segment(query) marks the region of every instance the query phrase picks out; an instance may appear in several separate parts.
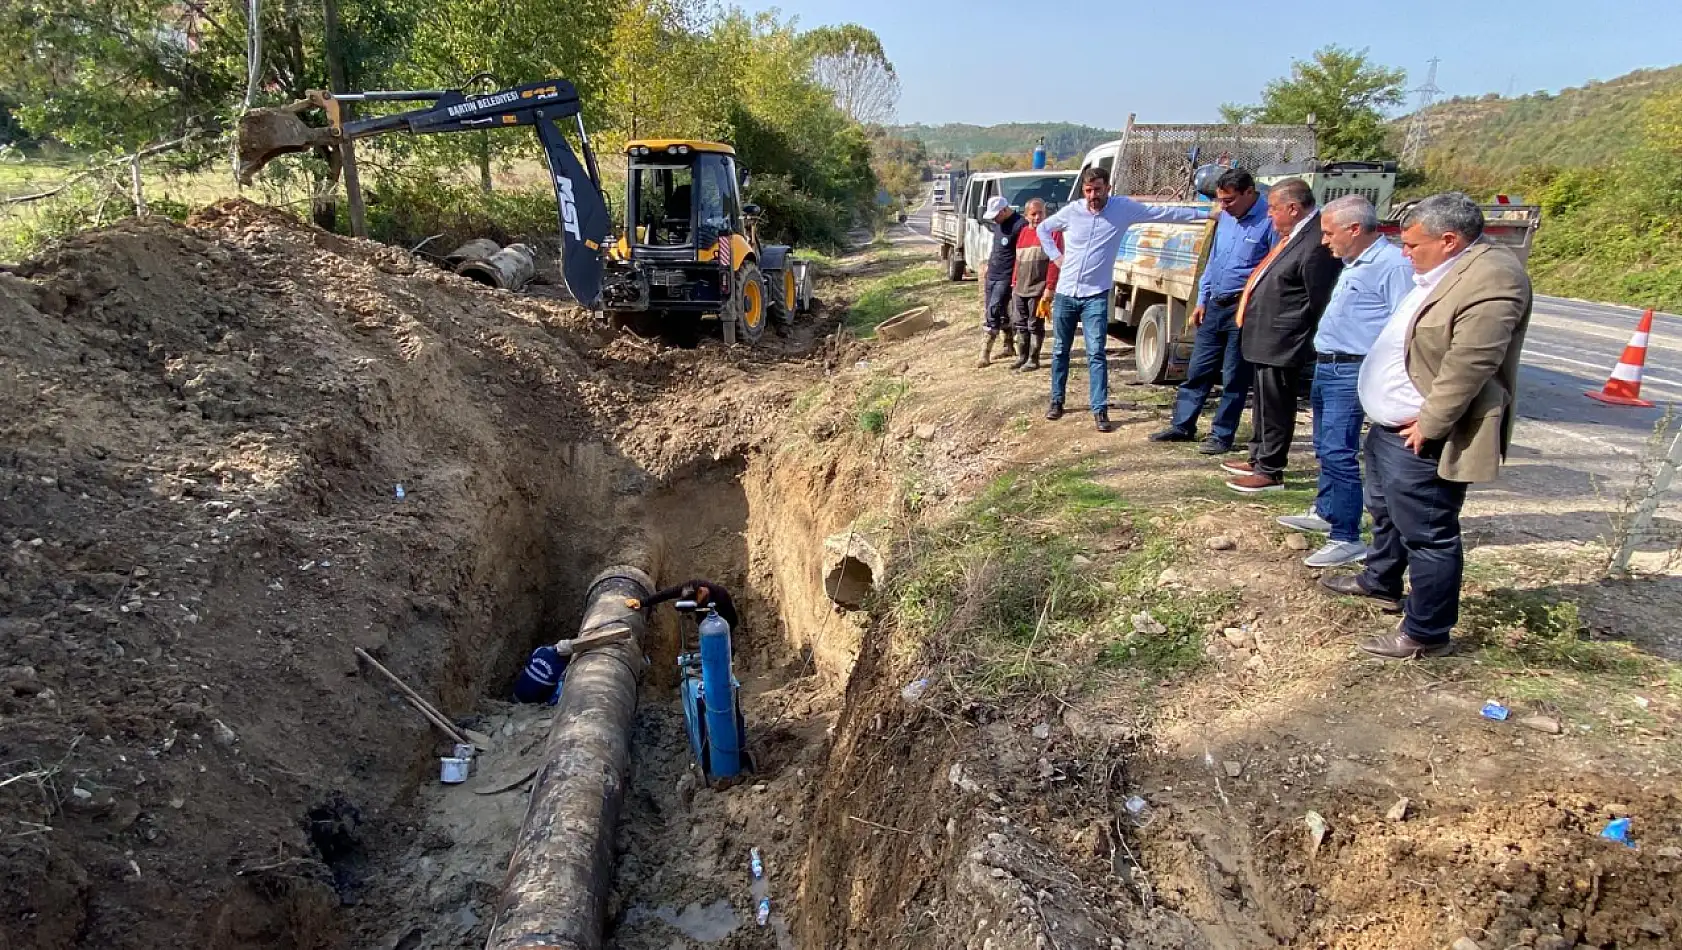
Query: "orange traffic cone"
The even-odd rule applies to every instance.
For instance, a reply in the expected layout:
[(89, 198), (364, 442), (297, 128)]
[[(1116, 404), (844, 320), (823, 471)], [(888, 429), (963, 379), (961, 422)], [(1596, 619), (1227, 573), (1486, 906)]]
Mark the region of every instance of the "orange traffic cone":
[(1649, 308), (1644, 313), (1636, 330), (1602, 391), (1587, 391), (1586, 396), (1608, 404), (1626, 406), (1653, 407), (1654, 403), (1641, 399), (1639, 395), (1648, 341), (1655, 310)]

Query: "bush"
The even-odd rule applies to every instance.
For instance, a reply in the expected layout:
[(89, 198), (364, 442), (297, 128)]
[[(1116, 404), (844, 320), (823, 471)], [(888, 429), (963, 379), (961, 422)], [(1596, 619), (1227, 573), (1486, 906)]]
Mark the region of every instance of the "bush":
[(845, 212), (840, 206), (796, 189), (791, 179), (785, 176), (761, 175), (754, 178), (745, 200), (761, 207), (764, 215), (760, 225), (760, 238), (767, 243), (783, 243), (828, 252), (839, 250), (845, 245)]
[[(378, 241), (412, 247), (430, 237), (441, 235), (427, 246), (433, 253), (444, 254), (468, 239), (485, 237), (504, 245), (520, 241), (553, 251), (560, 247), (558, 211), (553, 190), (541, 187), (484, 191), (474, 185), (448, 183), (429, 177), (387, 176), (379, 180), (365, 192), (369, 236)], [(340, 201), (338, 230), (348, 234), (348, 207)]]

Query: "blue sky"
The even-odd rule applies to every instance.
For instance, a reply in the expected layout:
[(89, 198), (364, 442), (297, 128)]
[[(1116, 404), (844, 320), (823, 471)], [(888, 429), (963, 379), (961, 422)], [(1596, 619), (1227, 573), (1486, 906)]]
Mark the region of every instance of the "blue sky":
[(1441, 57), (1437, 83), (1449, 95), (1556, 90), (1631, 71), (1682, 63), (1682, 1), (1632, 0), (1596, 3), (1591, 0), (1483, 0), (1352, 3), (1303, 2), (1241, 3), (1230, 0), (1142, 3), (1106, 0), (970, 0), (790, 0), (768, 3), (736, 1), (750, 10), (779, 9), (809, 26), (852, 21), (876, 30), (901, 76), (900, 122), (1068, 121), (1119, 129), (1131, 110), (1144, 122), (1215, 121), (1222, 101), (1253, 102), (1267, 80), (1287, 73), (1291, 62), (1328, 43), (1368, 49), (1376, 62), (1409, 70), (1410, 88), (1423, 82), (1430, 57)]

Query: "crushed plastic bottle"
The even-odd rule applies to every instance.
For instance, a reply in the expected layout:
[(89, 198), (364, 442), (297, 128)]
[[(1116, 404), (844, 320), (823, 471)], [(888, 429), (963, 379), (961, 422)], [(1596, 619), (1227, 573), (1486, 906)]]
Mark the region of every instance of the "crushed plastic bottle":
[(406, 497), (406, 492), (403, 484), (397, 483), (395, 487), (395, 498), (398, 500), (404, 500)]
[(764, 868), (760, 850), (756, 847), (752, 847), (750, 851), (752, 876), (756, 881), (764, 878)]
[(1636, 847), (1635, 843), (1629, 837), (1632, 823), (1632, 819), (1625, 817), (1614, 819), (1601, 831), (1599, 837), (1620, 843), (1632, 848)]
[(917, 703), (927, 691), (930, 685), (930, 678), (924, 677), (907, 684), (901, 691), (902, 700), (907, 703)]
[(1479, 712), (1484, 718), (1499, 721), (1506, 721), (1510, 714), (1508, 708), (1493, 700), (1488, 700)]
[(1125, 807), (1129, 814), (1135, 816), (1141, 815), (1148, 808), (1148, 802), (1141, 796), (1134, 795), (1128, 798), (1125, 803)]
[(756, 911), (756, 921), (758, 925), (762, 927), (766, 925), (769, 919), (771, 907), (769, 897), (759, 899)]

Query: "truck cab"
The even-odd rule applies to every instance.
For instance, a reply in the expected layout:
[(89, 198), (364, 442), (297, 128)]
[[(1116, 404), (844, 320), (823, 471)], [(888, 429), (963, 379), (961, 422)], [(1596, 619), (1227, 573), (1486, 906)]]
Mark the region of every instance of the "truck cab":
[(1077, 179), (1076, 171), (1037, 171), (1002, 173), (979, 173), (970, 177), (961, 199), (950, 209), (936, 209), (931, 222), (933, 235), (940, 244), (940, 256), (946, 264), (948, 279), (956, 281), (975, 271), (987, 258), (992, 232), (983, 216), (987, 204), (994, 196), (1002, 196), (1019, 214), (1030, 199), (1039, 198), (1045, 202), (1048, 216), (1068, 202), (1070, 190)]

